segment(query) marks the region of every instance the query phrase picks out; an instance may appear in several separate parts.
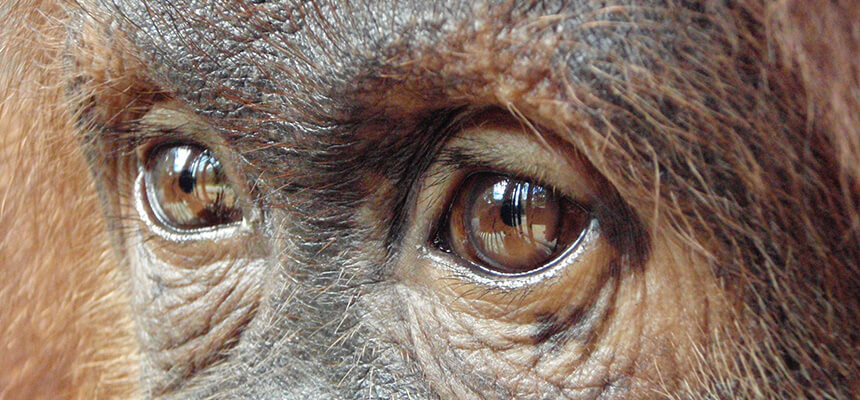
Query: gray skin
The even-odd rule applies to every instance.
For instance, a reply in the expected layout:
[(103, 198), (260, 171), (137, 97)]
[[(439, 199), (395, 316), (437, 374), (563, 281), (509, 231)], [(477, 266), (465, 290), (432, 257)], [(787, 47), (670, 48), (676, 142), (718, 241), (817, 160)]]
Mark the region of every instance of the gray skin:
[[(740, 175), (749, 150), (767, 148), (766, 135), (792, 132), (807, 121), (793, 104), (757, 100), (791, 90), (791, 85), (762, 88), (761, 22), (734, 17), (743, 14), (725, 5), (628, 0), (609, 5), (596, 1), (192, 1), (181, 3), (154, 0), (145, 2), (98, 1), (77, 16), (69, 35), (70, 49), (85, 41), (86, 26), (96, 26), (105, 42), (124, 35), (144, 69), (135, 76), (158, 93), (140, 93), (141, 117), (119, 123), (82, 105), (78, 126), (108, 215), (138, 325), (144, 396), (172, 399), (650, 398), (710, 372), (685, 366), (686, 349), (711, 342), (696, 335), (727, 323), (738, 304), (724, 301), (724, 293), (748, 293), (731, 280), (744, 268), (761, 275), (785, 259), (784, 247), (757, 246), (765, 232), (790, 232), (790, 223), (758, 214), (771, 225), (745, 220), (760, 203)], [(483, 273), (433, 244), (457, 177), (474, 170), (500, 171), (547, 183), (588, 206), (594, 220), (585, 241), (550, 270), (515, 279)], [(210, 148), (223, 164), (239, 196), (245, 220), (239, 225), (190, 234), (167, 231), (147, 218), (136, 181), (153, 143), (192, 142)], [(526, 313), (533, 296), (568, 285), (574, 267), (585, 269), (567, 300)], [(80, 63), (69, 62), (71, 98), (97, 87)], [(691, 231), (699, 242), (656, 238), (663, 223)], [(663, 267), (677, 274), (667, 289), (650, 279)], [(470, 148), (468, 131), (489, 121), (499, 126), (479, 135)], [(770, 304), (773, 296), (757, 287), (749, 304)], [(795, 366), (783, 352), (771, 350), (772, 366)], [(544, 139), (536, 140), (515, 116), (534, 122)], [(701, 388), (731, 398), (734, 385)], [(838, 373), (820, 373), (832, 382), (838, 387), (849, 379)], [(778, 182), (782, 165), (757, 182)], [(834, 259), (856, 260), (850, 249), (840, 248)], [(719, 224), (717, 213), (741, 225)], [(820, 214), (820, 226), (840, 226)], [(480, 307), (498, 301), (495, 314)], [(689, 131), (711, 140), (688, 140)], [(709, 248), (696, 254), (695, 242)], [(667, 262), (669, 254), (687, 258)]]

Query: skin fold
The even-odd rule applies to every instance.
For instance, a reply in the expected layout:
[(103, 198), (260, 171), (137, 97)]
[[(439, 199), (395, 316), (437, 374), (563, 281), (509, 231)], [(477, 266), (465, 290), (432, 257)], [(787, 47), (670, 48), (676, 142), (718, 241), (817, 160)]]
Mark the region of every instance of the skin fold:
[[(319, 399), (572, 399), (855, 398), (859, 396), (860, 246), (860, 33), (860, 6), (850, 1), (392, 1), (22, 1), (0, 4), (0, 78), (0, 398)], [(460, 217), (461, 191), (477, 178), (500, 176), (548, 188), (563, 206), (562, 243), (539, 267), (522, 274), (499, 274), (451, 243), (473, 219)], [(170, 198), (151, 189), (158, 156), (178, 147), (199, 149), (218, 164), (219, 194), (229, 193), (233, 215), (190, 229), (176, 229), (164, 215), (195, 221), (179, 211), (158, 212)], [(583, 224), (568, 221), (582, 211)]]

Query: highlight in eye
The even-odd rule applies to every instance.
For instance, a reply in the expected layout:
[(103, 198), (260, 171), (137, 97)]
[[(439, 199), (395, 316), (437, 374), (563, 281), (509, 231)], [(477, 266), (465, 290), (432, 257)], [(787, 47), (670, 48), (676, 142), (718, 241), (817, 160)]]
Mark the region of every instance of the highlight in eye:
[(220, 163), (209, 150), (196, 145), (186, 144), (175, 144), (160, 147), (151, 152), (146, 162), (144, 172), (144, 184), (147, 203), (153, 215), (161, 225), (179, 231), (188, 231), (214, 227), (239, 221), (243, 218), (241, 210), (237, 205), (237, 195), (227, 178)]
[(473, 264), (490, 272), (502, 274), (519, 274), (531, 272), (547, 266), (581, 237), (587, 229), (590, 217), (586, 209), (558, 194), (554, 190), (530, 181), (493, 173), (479, 173), (466, 178), (450, 207), (446, 222), (442, 224), (436, 239), (436, 245), (444, 250), (453, 252)]

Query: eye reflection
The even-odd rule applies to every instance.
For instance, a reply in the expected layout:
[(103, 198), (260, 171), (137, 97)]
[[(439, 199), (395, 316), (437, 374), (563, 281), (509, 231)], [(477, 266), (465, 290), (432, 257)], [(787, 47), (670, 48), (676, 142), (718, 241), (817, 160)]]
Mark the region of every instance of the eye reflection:
[(534, 271), (546, 265), (573, 243), (583, 234), (588, 224), (589, 214), (584, 208), (567, 200), (550, 189), (532, 182), (492, 173), (479, 173), (466, 179), (450, 208), (447, 224), (442, 226), (445, 232), (440, 233), (439, 243), (470, 262), (491, 272), (506, 274), (516, 274)]
[(220, 163), (209, 150), (193, 145), (181, 145), (163, 146), (155, 150), (147, 161), (144, 176), (145, 192), (149, 207), (155, 217), (162, 225), (177, 230), (191, 230), (217, 226), (238, 221), (243, 217), (241, 211), (237, 206), (237, 196), (225, 175)]

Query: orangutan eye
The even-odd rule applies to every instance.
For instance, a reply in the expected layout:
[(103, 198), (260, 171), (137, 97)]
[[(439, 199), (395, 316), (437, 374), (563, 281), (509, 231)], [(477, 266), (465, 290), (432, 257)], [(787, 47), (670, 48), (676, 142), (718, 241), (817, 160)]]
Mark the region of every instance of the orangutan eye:
[(549, 265), (581, 238), (587, 229), (591, 216), (585, 208), (561, 196), (551, 189), (529, 181), (493, 173), (477, 173), (467, 178), (461, 186), (437, 235), (435, 243), (440, 249), (453, 252), (478, 268), (492, 273), (509, 275), (533, 272)]
[(242, 211), (237, 205), (237, 196), (232, 186), (227, 179), (220, 163), (208, 149), (184, 143), (158, 147), (151, 153), (145, 164), (143, 181), (146, 203), (152, 215), (161, 226), (177, 231), (193, 231), (232, 223), (242, 220)]

